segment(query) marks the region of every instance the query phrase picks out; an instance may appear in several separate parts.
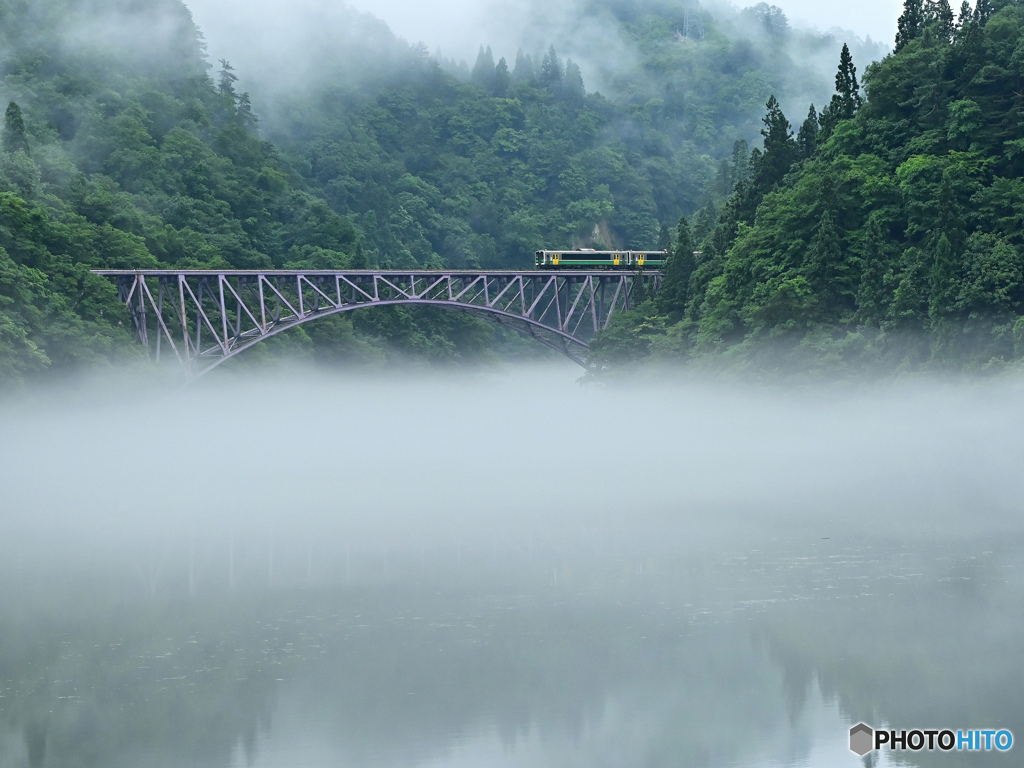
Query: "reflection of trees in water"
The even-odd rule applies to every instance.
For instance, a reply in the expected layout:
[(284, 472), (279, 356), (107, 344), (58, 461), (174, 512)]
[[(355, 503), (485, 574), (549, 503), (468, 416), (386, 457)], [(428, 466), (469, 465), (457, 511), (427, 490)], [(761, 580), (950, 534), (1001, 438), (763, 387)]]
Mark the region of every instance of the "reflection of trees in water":
[(532, 734), (574, 738), (602, 724), (610, 697), (626, 712), (669, 720), (646, 725), (668, 735), (650, 744), (655, 765), (666, 755), (689, 755), (696, 766), (707, 756), (743, 751), (743, 737), (722, 731), (732, 712), (762, 723), (780, 709), (777, 676), (756, 658), (746, 633), (715, 625), (692, 630), (686, 611), (642, 603), (620, 606), (560, 594), (531, 599), (448, 598), (375, 590), (363, 593), (294, 593), (265, 600), (127, 605), (74, 618), (23, 623), (0, 639), (0, 677), (10, 681), (0, 712), (14, 731), (0, 738), (32, 768), (115, 768), (145, 758), (151, 765), (228, 766), (239, 743), (250, 758), (256, 755), (260, 733), (269, 730), (282, 684), (287, 701), (299, 701), (343, 753), (379, 764), (404, 757), (442, 755), (463, 736), (490, 727), (509, 746)]
[[(1024, 734), (1024, 674), (1020, 662), (1024, 641), (1024, 589), (1006, 577), (1020, 573), (1021, 553), (1007, 546), (986, 554), (962, 554), (947, 546), (933, 545), (901, 559), (883, 559), (879, 565), (901, 564), (900, 570), (884, 568), (863, 583), (870, 595), (841, 594), (844, 598), (778, 606), (759, 617), (757, 633), (783, 671), (790, 703), (796, 708), (815, 679), (824, 695), (838, 702), (844, 715), (852, 722), (863, 721), (899, 729), (1005, 727)], [(905, 763), (924, 766), (949, 764), (949, 755), (920, 753)], [(958, 765), (985, 764), (993, 755), (957, 755)]]
[(469, 736), (490, 730), (509, 746), (534, 738), (567, 738), (585, 746), (594, 731), (643, 733), (618, 756), (623, 764), (705, 766), (756, 758), (773, 742), (786, 755), (800, 757), (813, 739), (805, 709), (814, 683), (852, 719), (922, 726), (1014, 725), (1023, 711), (1018, 668), (1021, 594), (991, 581), (995, 566), (957, 558), (936, 563), (879, 553), (867, 557), (724, 559), (685, 572), (666, 566), (644, 568), (643, 583), (612, 590), (534, 589), (531, 596), (484, 597), (478, 593), (380, 587), (86, 608), (70, 614), (52, 609), (34, 617), (0, 619), (0, 766), (115, 768), (145, 759), (149, 765), (227, 767), (238, 748), (252, 761), (273, 719), (300, 719), (352, 763), (379, 765), (440, 756)]
[[(281, 690), (278, 720), (290, 719), (317, 733), (346, 764), (388, 765), (443, 756), (455, 745), (482, 733), (495, 733), (507, 747), (535, 738), (585, 743), (585, 735), (609, 726), (608, 717), (623, 719), (610, 727), (643, 728), (645, 743), (633, 745), (651, 765), (702, 765), (756, 751), (758, 740), (768, 726), (785, 725), (779, 676), (752, 645), (746, 625), (721, 624), (692, 627), (686, 611), (654, 604), (616, 605), (549, 598), (541, 600), (505, 600), (472, 609), (458, 602), (367, 608), (343, 642), (321, 661), (303, 668)], [(736, 721), (752, 724), (748, 733), (733, 732)], [(637, 754), (622, 755), (627, 764), (637, 759)]]
[(7, 734), (0, 727), (0, 755), (10, 754), (14, 766), (77, 768), (132, 765), (140, 755), (160, 757), (169, 765), (225, 766), (239, 741), (254, 749), (258, 729), (269, 727), (277, 669), (288, 662), (288, 654), (267, 644), (265, 634), (253, 630), (252, 609), (215, 605), (134, 605), (64, 619), (38, 618), (30, 622), (0, 622), (0, 679), (4, 688), (0, 708), (0, 722), (6, 722)]

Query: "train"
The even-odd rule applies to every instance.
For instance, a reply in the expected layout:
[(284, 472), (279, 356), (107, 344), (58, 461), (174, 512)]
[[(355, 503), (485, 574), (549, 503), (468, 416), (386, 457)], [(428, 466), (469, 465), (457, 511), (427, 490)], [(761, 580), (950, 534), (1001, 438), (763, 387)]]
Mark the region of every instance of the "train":
[(664, 265), (668, 255), (668, 251), (602, 251), (586, 249), (557, 251), (542, 250), (536, 252), (536, 268), (541, 269), (578, 269), (582, 268), (593, 269), (623, 269), (634, 270), (644, 268), (657, 269)]

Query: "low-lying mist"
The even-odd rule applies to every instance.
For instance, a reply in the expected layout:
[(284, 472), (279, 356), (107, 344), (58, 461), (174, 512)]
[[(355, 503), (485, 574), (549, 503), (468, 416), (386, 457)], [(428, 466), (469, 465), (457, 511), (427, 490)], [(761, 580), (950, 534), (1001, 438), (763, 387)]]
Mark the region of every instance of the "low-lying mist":
[[(495, 60), (504, 57), (512, 69), (520, 49), (539, 63), (550, 46), (580, 65), (588, 91), (627, 101), (665, 98), (665, 61), (645, 61), (651, 42), (660, 39), (655, 27), (666, 24), (663, 35), (681, 34), (684, 3), (673, 0), (644, 0), (635, 3), (612, 0), (574, 0), (558, 3), (523, 0), (513, 3), (453, 1), (421, 6), (402, 1), (329, 3), (318, 0), (186, 0), (209, 44), (211, 59), (227, 58), (236, 68), (243, 89), (252, 91), (265, 128), (278, 133), (284, 132), (296, 93), (395, 83), (407, 78), (417, 59), (409, 54), (409, 45), (441, 54), (443, 61), (462, 62), (467, 76), (481, 46), (492, 48)], [(855, 17), (834, 9), (826, 18), (819, 12), (810, 13), (815, 28), (806, 23), (802, 3), (781, 8), (790, 15), (791, 26), (782, 34), (768, 34), (755, 15), (740, 11), (758, 4), (705, 0), (701, 8), (707, 27), (737, 42), (741, 50), (732, 58), (760, 57), (765, 77), (786, 80), (775, 93), (795, 121), (813, 101), (820, 108), (829, 102), (841, 46), (848, 42), (860, 70), (886, 53), (887, 47), (871, 39), (870, 30)], [(885, 24), (870, 29), (894, 26), (899, 8), (878, 12)], [(734, 67), (736, 62), (721, 62), (713, 46), (704, 54), (715, 66)], [(678, 72), (688, 90), (699, 90), (699, 83), (689, 81), (689, 66)], [(772, 74), (780, 54), (787, 58), (787, 75)], [(645, 30), (640, 41), (626, 31), (632, 24), (634, 36)]]
[(598, 554), (719, 552), (781, 541), (865, 542), (874, 538), (957, 537), (1013, 530), (1019, 523), (1024, 390), (1017, 379), (952, 383), (924, 379), (885, 384), (781, 390), (694, 380), (651, 380), (611, 386), (580, 385), (578, 368), (553, 366), (486, 374), (342, 375), (303, 369), (244, 377), (210, 377), (175, 393), (56, 392), (0, 406), (0, 554), (7, 575), (64, 574), (119, 568), (133, 590), (182, 593), (256, 584), (339, 581), (363, 574), (400, 579), (404, 568), (442, 568), (465, 557), (515, 571), (520, 563)]

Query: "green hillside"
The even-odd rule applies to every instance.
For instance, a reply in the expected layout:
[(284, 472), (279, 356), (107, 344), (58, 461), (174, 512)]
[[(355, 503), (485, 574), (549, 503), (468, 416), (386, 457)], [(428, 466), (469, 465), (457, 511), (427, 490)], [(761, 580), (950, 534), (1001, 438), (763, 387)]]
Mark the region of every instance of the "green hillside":
[[(799, 53), (810, 59), (827, 48), (832, 59), (840, 44), (834, 37), (791, 30), (776, 7), (775, 26), (768, 23), (772, 7), (763, 4), (739, 13), (725, 6), (705, 15), (705, 38), (698, 40), (683, 37), (683, 2), (596, 0), (585, 6), (579, 26), (600, 25), (626, 49), (608, 60), (569, 37), (559, 42), (573, 52), (562, 57), (553, 46), (507, 55), (484, 48), (470, 69), (431, 58), (421, 46), (402, 51), (357, 16), (350, 23), (361, 31), (308, 48), (317, 70), (285, 88), (253, 82), (257, 94), (265, 91), (275, 110), (264, 122), (268, 134), (315, 191), (355, 223), (375, 264), (402, 266), (435, 265), (528, 268), (537, 248), (600, 247), (658, 247), (663, 225), (727, 196), (733, 181), (733, 156), (757, 137), (764, 103), (773, 92), (783, 99), (828, 98), (829, 77), (797, 61)], [(598, 94), (584, 82), (581, 67), (593, 72), (603, 91)], [(367, 67), (365, 61), (385, 58), (383, 67)], [(861, 49), (879, 57), (882, 51), (870, 46)]]
[[(724, 8), (705, 15), (706, 36), (698, 41), (679, 34), (682, 4), (593, 2), (588, 11), (638, 52), (616, 68), (593, 68), (609, 95), (588, 90), (580, 66), (550, 47), (506, 61), (484, 49), (471, 71), (397, 39), (379, 21), (354, 16), (347, 31), (351, 45), (303, 51), (300, 71), (276, 89), (209, 57), (201, 34), (181, 0), (0, 0), (0, 99), (7, 107), (0, 154), (0, 386), (141, 357), (111, 284), (88, 274), (97, 267), (526, 267), (535, 248), (578, 245), (655, 246), (668, 240), (668, 223), (724, 200), (740, 175), (764, 100), (773, 92), (785, 100), (828, 89), (819, 74), (795, 61), (796, 51), (810, 55), (837, 41), (791, 30), (777, 10), (763, 4), (741, 12)], [(249, 359), (299, 352), (319, 362), (386, 362), (399, 356), (449, 362), (530, 349), (484, 322), (457, 315), (391, 309), (320, 321), (250, 353)]]
[(792, 366), (832, 371), (952, 369), (1000, 369), (1024, 356), (1024, 265), (1021, 223), (1024, 212), (1024, 131), (1021, 82), (1024, 75), (1024, 6), (1010, 0), (984, 0), (954, 16), (947, 3), (907, 0), (895, 52), (865, 70), (861, 94), (853, 67), (846, 58), (837, 73), (837, 92), (821, 120), (806, 121), (796, 134), (775, 104), (764, 119), (764, 149), (752, 154), (749, 174), (712, 218), (703, 215), (680, 224), (666, 292), (615, 327), (598, 346), (598, 357), (611, 368), (640, 359), (679, 360), (765, 371)]

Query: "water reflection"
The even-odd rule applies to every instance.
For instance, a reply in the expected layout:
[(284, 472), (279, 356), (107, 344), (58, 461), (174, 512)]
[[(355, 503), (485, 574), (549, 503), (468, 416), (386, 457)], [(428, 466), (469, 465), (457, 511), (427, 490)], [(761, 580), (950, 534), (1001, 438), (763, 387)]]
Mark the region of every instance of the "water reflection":
[[(862, 765), (846, 748), (846, 728), (859, 720), (902, 727), (1000, 725), (1024, 734), (1024, 702), (1019, 657), (1024, 641), (1024, 547), (1004, 537), (996, 542), (787, 541), (710, 556), (564, 556), (562, 566), (550, 570), (538, 557), (499, 579), (465, 558), (461, 570), (433, 571), (418, 553), (391, 556), (390, 571), (418, 576), (305, 589), (262, 589), (161, 600), (119, 599), (83, 607), (55, 598), (7, 605), (0, 634), (0, 766), (9, 767), (189, 766), (279, 768), (286, 766), (529, 766), (695, 766), (741, 768)], [(938, 765), (944, 758), (923, 756), (914, 765)]]
[[(861, 765), (845, 748), (846, 727), (857, 720), (900, 727), (1011, 728), (1024, 738), (1021, 668), (1024, 541), (1018, 510), (1024, 488), (1021, 393), (1016, 381), (787, 393), (693, 384), (580, 390), (557, 370), (493, 381), (410, 376), (395, 380), (224, 381), (173, 400), (0, 408), (0, 768), (228, 768), (234, 766), (621, 766), (735, 768)], [(998, 756), (982, 755), (957, 765), (998, 763)], [(919, 766), (949, 764), (946, 756), (924, 757)]]

